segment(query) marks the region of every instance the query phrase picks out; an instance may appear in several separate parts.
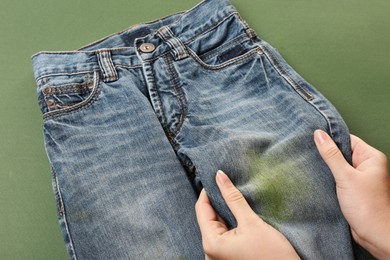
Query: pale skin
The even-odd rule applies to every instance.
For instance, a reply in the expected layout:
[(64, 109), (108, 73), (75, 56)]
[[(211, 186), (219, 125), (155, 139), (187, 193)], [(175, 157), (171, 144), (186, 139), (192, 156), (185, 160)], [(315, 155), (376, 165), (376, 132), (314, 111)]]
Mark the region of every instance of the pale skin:
[[(372, 147), (356, 136), (351, 135), (352, 157), (352, 166), (348, 164), (334, 142), (324, 131), (316, 130), (314, 134), (314, 140), (320, 154), (332, 172), (336, 182), (337, 196), (343, 213), (350, 226), (353, 239), (378, 259), (390, 259), (390, 178), (387, 159), (384, 154)], [(204, 189), (201, 193), (195, 207), (197, 217), (202, 236), (202, 241), (206, 259), (300, 259), (292, 246), (284, 235), (262, 220), (250, 207), (241, 193), (233, 184), (225, 173), (218, 171), (216, 175), (216, 181), (223, 197), (236, 219), (238, 224), (236, 228), (229, 230), (223, 221), (214, 210)]]

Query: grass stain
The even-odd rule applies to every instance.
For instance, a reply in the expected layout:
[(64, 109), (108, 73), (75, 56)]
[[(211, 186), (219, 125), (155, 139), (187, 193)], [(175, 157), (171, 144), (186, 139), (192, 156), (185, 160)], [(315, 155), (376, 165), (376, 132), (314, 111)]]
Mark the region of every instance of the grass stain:
[(278, 221), (285, 221), (292, 220), (296, 214), (296, 203), (309, 198), (312, 193), (310, 182), (304, 174), (304, 170), (300, 167), (300, 163), (296, 160), (288, 159), (284, 160), (277, 156), (269, 154), (260, 154), (252, 151), (247, 154), (249, 169), (249, 183), (254, 186), (253, 195), (254, 198), (260, 206), (260, 210), (262, 217), (272, 224), (273, 220)]

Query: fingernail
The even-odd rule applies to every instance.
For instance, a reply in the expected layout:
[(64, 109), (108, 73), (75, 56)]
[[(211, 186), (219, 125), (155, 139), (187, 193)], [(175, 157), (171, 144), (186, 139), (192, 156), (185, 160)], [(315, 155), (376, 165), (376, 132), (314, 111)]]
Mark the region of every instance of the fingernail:
[(219, 183), (223, 185), (227, 183), (228, 181), (229, 183), (229, 179), (228, 177), (222, 170), (218, 170), (216, 174), (216, 178)]
[(314, 133), (314, 138), (316, 142), (316, 143), (321, 144), (325, 143), (325, 142), (328, 137), (327, 133), (321, 130), (316, 130)]

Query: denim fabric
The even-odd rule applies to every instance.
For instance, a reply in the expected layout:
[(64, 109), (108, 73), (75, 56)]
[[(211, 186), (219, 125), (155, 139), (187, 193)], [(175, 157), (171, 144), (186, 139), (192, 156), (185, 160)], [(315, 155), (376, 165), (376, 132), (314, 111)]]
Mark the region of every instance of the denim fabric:
[(348, 129), (335, 108), (314, 88), (294, 71), (273, 48), (253, 31), (227, 0), (202, 1), (191, 10), (124, 30), (75, 51), (65, 52), (41, 52), (33, 56), (33, 65), (38, 88), (38, 97), (44, 120), (44, 140), (53, 175), (53, 187), (57, 203), (59, 220), (70, 256), (74, 259), (203, 259), (204, 255), (194, 210), (194, 205), (201, 188), (205, 188), (213, 205), (229, 226), (235, 227), (236, 221), (224, 202), (215, 183), (215, 174), (218, 169), (224, 170), (243, 193), (254, 210), (265, 220), (283, 233), (303, 259), (354, 259), (354, 247), (348, 225), (342, 215), (338, 204), (332, 175), (317, 152), (312, 137), (313, 131), (319, 128), (329, 132), (349, 161), (351, 155)]

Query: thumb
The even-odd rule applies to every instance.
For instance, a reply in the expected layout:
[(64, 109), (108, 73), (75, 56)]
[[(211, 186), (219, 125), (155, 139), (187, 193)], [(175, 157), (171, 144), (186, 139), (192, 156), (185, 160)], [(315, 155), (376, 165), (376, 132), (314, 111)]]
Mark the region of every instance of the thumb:
[(316, 130), (314, 133), (314, 140), (318, 150), (321, 156), (332, 172), (335, 179), (337, 183), (347, 177), (345, 173), (351, 169), (351, 167), (345, 159), (343, 155), (337, 146), (331, 138), (327, 133), (321, 130)]
[(249, 219), (252, 216), (257, 216), (251, 208), (240, 191), (236, 188), (226, 174), (220, 170), (216, 173), (216, 182), (227, 205), (233, 214), (237, 221), (239, 223)]

